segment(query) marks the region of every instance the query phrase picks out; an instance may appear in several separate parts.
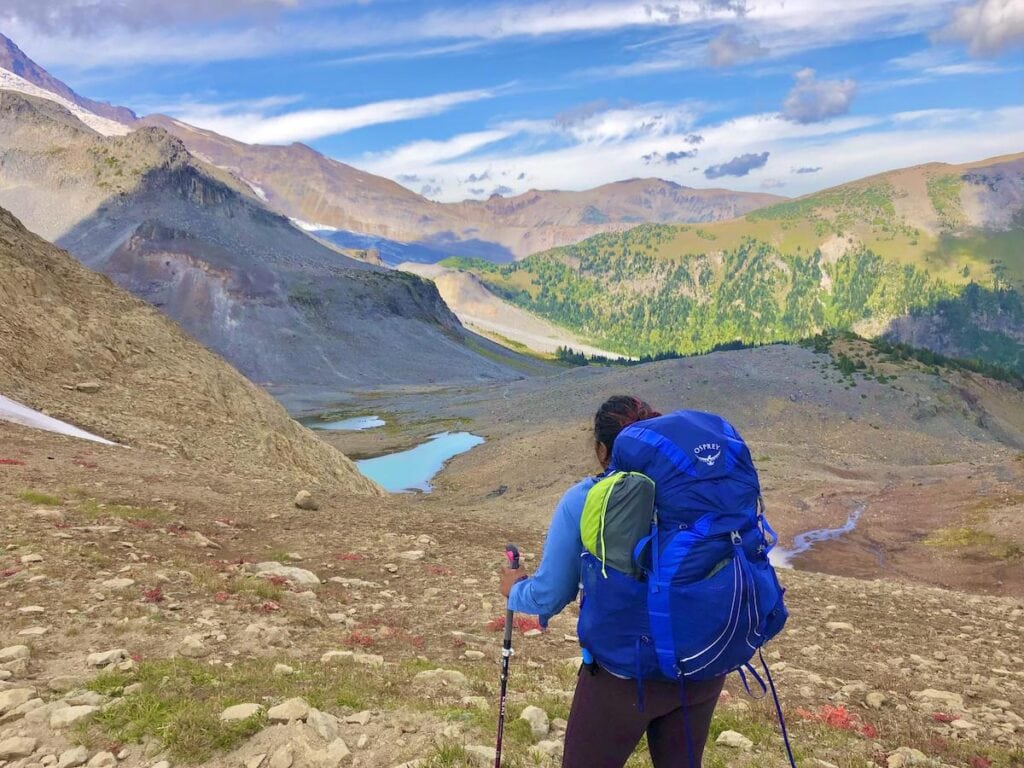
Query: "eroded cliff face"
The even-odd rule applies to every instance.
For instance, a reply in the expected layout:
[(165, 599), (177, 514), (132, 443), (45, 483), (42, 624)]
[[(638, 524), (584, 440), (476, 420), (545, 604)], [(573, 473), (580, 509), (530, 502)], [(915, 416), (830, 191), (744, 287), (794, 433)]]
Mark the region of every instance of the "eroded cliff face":
[(57, 104), (5, 91), (0, 102), (0, 148), (6, 160), (0, 170), (6, 189), (0, 200), (41, 234), (52, 238), (91, 268), (111, 276), (119, 285), (162, 310), (204, 345), (218, 353), (255, 381), (340, 387), (517, 378), (523, 376), (522, 359), (467, 334), (429, 281), (389, 271), (350, 257), (298, 229), (283, 215), (270, 211), (243, 182), (193, 157), (180, 140), (153, 126), (122, 137), (101, 137)]

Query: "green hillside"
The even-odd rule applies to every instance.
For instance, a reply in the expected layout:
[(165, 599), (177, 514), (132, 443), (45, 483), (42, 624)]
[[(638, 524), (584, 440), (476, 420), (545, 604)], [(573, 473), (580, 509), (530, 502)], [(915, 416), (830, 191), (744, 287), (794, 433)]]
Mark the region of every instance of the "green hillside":
[(824, 329), (852, 330), (871, 336), (889, 332), (958, 356), (979, 357), (1024, 371), (1024, 313), (1020, 292), (1024, 286), (1024, 216), (1008, 216), (1003, 206), (1021, 205), (1013, 198), (1024, 177), (1024, 157), (967, 166), (926, 166), (898, 171), (765, 208), (733, 221), (700, 225), (644, 225), (623, 233), (606, 234), (532, 256), (520, 262), (498, 265), (481, 260), (451, 259), (445, 264), (474, 272), (496, 293), (613, 351), (636, 356), (669, 351), (694, 354), (727, 342), (766, 343), (805, 338)]

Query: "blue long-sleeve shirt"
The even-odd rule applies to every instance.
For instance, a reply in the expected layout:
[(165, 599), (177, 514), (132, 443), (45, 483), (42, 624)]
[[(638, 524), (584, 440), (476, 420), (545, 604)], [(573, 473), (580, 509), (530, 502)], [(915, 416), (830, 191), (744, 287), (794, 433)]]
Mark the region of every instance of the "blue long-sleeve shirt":
[(514, 612), (540, 616), (543, 622), (560, 612), (575, 599), (579, 588), (581, 556), (584, 550), (580, 532), (580, 523), (587, 494), (597, 481), (597, 478), (587, 478), (568, 490), (557, 505), (548, 532), (540, 565), (535, 575), (512, 586), (507, 606)]

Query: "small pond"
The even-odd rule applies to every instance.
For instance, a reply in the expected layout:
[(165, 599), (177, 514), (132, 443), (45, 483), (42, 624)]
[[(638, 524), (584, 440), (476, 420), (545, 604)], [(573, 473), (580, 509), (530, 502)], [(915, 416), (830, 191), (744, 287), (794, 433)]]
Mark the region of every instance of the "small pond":
[(386, 422), (377, 415), (355, 417), (332, 421), (324, 421), (313, 419), (304, 421), (305, 425), (311, 429), (333, 431), (364, 431), (385, 426)]
[(401, 492), (417, 490), (427, 492), (433, 490), (430, 482), (452, 457), (466, 452), (484, 442), (484, 438), (465, 432), (445, 432), (430, 437), (428, 441), (408, 450), (368, 459), (357, 461), (356, 465), (364, 475), (374, 480), (389, 492)]

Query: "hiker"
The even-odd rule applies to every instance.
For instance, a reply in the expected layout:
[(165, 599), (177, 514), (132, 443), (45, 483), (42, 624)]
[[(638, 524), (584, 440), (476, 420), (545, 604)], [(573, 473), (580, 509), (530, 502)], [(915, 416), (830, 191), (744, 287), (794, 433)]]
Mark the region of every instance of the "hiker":
[[(645, 733), (654, 768), (699, 768), (713, 714), (726, 676), (684, 683), (669, 680), (634, 678), (605, 668), (584, 649), (584, 662), (580, 670), (565, 737), (563, 768), (622, 768)], [(540, 616), (543, 625), (576, 598), (581, 582), (581, 559), (585, 553), (581, 525), (588, 494), (609, 470), (615, 439), (628, 425), (662, 416), (642, 400), (629, 396), (614, 396), (601, 405), (594, 419), (594, 444), (602, 475), (585, 479), (567, 491), (556, 508), (548, 532), (540, 567), (532, 578), (522, 569), (502, 569), (501, 590), (511, 611)]]

